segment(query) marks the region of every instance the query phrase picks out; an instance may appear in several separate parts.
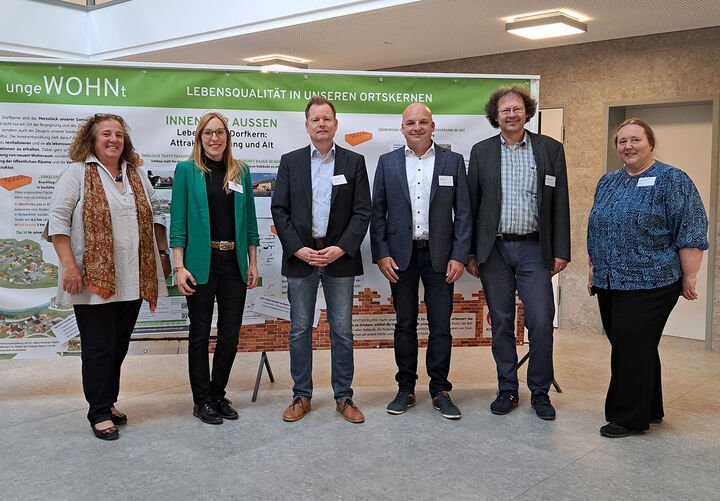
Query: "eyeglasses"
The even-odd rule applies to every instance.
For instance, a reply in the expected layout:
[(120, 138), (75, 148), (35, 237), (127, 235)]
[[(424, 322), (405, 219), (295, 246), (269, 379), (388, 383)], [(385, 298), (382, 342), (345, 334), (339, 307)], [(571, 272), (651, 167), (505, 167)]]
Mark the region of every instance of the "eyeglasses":
[(202, 137), (208, 139), (209, 139), (214, 135), (215, 135), (219, 138), (224, 138), (226, 134), (226, 132), (224, 128), (219, 128), (221, 129), (214, 130), (208, 129), (204, 129), (201, 133)]
[(499, 110), (499, 115), (506, 116), (512, 114), (510, 113), (517, 114), (517, 115), (521, 114), (526, 110), (522, 107), (514, 107), (516, 108), (508, 109), (510, 108)]

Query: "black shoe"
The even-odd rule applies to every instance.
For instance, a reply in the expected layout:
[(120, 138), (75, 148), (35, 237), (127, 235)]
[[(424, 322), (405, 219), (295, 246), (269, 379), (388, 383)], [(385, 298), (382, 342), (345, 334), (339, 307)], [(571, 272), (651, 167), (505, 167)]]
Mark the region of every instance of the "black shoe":
[(650, 419), (649, 423), (650, 422), (652, 424), (659, 424), (663, 422), (663, 417), (659, 417), (659, 418)]
[(433, 406), (436, 410), (439, 410), (442, 416), (448, 419), (461, 419), (461, 412), (454, 404), (451, 399), (448, 392), (439, 392), (434, 395), (432, 400)]
[(232, 403), (229, 399), (225, 398), (221, 398), (215, 402), (215, 408), (222, 418), (231, 420), (238, 419), (238, 413), (230, 404)]
[(102, 430), (96, 429), (95, 425), (91, 425), (94, 435), (98, 438), (104, 440), (115, 440), (119, 438), (119, 433), (118, 429), (114, 425), (108, 428)]
[(539, 392), (531, 396), (531, 405), (535, 410), (538, 417), (544, 420), (554, 420), (556, 415), (555, 410), (550, 401), (548, 394), (544, 392)]
[(415, 405), (416, 401), (414, 393), (399, 391), (398, 392), (393, 401), (390, 402), (387, 407), (387, 412), (391, 414), (398, 415), (406, 412), (407, 408)]
[(128, 420), (126, 415), (114, 408), (115, 412), (112, 412), (112, 408), (111, 410), (111, 419), (114, 425), (122, 425), (126, 424)]
[(193, 415), (197, 417), (202, 421), (209, 424), (222, 424), (223, 420), (222, 416), (217, 410), (213, 402), (206, 402), (201, 405), (194, 405), (193, 411)]
[(608, 423), (608, 424), (600, 428), (600, 435), (610, 438), (621, 438), (629, 436), (635, 434), (642, 433), (642, 430), (632, 430), (628, 428), (618, 424), (614, 423)]
[(518, 406), (518, 397), (517, 393), (509, 390), (498, 391), (496, 399), (492, 403), (490, 408), (493, 414), (502, 415), (508, 414), (514, 408)]

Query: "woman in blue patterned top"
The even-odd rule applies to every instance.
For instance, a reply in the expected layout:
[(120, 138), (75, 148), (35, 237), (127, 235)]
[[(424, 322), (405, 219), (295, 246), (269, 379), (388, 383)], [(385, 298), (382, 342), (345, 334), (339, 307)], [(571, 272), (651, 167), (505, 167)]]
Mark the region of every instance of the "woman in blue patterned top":
[(597, 295), (603, 327), (611, 345), (611, 379), (605, 403), (606, 425), (599, 430), (604, 437), (620, 438), (649, 429), (649, 423), (660, 423), (664, 416), (662, 399), (661, 372), (658, 346), (665, 324), (680, 295), (689, 300), (698, 299), (695, 286), (704, 250), (708, 248), (707, 232), (708, 221), (701, 199), (693, 182), (683, 171), (653, 159), (655, 139), (652, 129), (640, 119), (630, 118), (621, 123), (614, 136), (614, 142), (625, 167), (606, 174), (599, 180), (588, 224), (588, 251), (590, 259), (589, 292)]

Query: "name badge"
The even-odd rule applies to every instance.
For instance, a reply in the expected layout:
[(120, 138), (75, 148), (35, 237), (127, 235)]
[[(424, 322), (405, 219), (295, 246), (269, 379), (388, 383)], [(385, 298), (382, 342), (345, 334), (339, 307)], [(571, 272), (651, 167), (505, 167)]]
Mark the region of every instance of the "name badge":
[(441, 175), (439, 177), (439, 186), (453, 186), (453, 176)]
[(652, 186), (654, 186), (656, 179), (656, 177), (642, 177), (644, 178), (639, 178), (637, 183), (637, 187)]
[(347, 181), (343, 173), (339, 175), (336, 175), (332, 176), (331, 181), (333, 186), (335, 186), (347, 184)]
[(243, 194), (243, 186), (232, 181), (228, 181), (228, 185), (230, 189), (239, 193)]
[(556, 183), (556, 177), (551, 175), (546, 175), (545, 178), (545, 184), (546, 186), (555, 187)]

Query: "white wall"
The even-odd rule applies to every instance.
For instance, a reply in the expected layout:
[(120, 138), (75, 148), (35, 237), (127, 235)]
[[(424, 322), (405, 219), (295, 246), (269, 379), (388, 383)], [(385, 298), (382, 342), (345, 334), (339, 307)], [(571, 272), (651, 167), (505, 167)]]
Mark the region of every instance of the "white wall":
[(4, 51), (28, 53), (40, 56), (64, 58), (85, 58), (88, 51), (88, 12), (73, 8), (25, 0), (2, 0), (0, 11), (0, 50)]
[(419, 0), (276, 0), (268, 1), (246, 0), (134, 0), (90, 11), (28, 0), (2, 0), (0, 11), (0, 51), (20, 52), (51, 57), (104, 60), (152, 50), (158, 50), (249, 33), (305, 23), (410, 3)]

